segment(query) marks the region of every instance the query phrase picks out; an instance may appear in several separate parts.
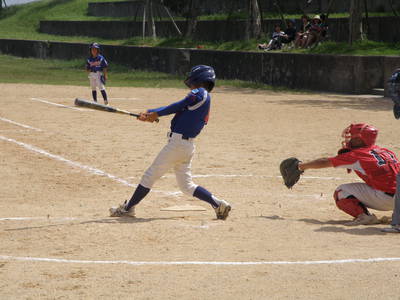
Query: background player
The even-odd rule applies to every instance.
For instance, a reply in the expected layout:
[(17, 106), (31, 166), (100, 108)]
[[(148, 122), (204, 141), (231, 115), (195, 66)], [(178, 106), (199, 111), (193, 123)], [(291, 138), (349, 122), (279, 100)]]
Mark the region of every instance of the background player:
[(168, 133), (168, 142), (155, 159), (151, 166), (147, 169), (133, 195), (129, 201), (126, 201), (118, 207), (114, 207), (110, 208), (110, 216), (114, 217), (127, 216), (135, 217), (135, 207), (148, 193), (155, 182), (170, 169), (174, 169), (179, 187), (183, 193), (192, 196), (209, 203), (215, 210), (218, 219), (226, 219), (231, 209), (230, 204), (223, 200), (217, 198), (204, 188), (193, 183), (191, 173), (191, 162), (195, 151), (194, 140), (198, 135), (207, 123), (210, 109), (211, 99), (209, 92), (214, 88), (216, 75), (213, 68), (209, 66), (201, 65), (192, 68), (188, 78), (184, 82), (192, 90), (184, 99), (168, 106), (149, 110), (145, 113), (140, 114), (139, 120), (144, 121), (153, 122), (160, 116), (175, 114), (171, 122), (171, 132)]
[(92, 91), (92, 96), (94, 101), (97, 102), (97, 87), (100, 90), (103, 97), (104, 103), (106, 105), (108, 104), (107, 95), (105, 88), (105, 83), (108, 76), (107, 71), (108, 63), (104, 57), (100, 53), (100, 45), (97, 43), (92, 43), (89, 47), (90, 52), (90, 56), (87, 60), (86, 69), (89, 74), (88, 79), (89, 77), (90, 84)]
[(353, 170), (366, 183), (354, 183), (344, 184), (337, 187), (334, 193), (334, 198), (338, 208), (355, 218), (352, 222), (346, 223), (346, 225), (367, 225), (380, 223), (376, 216), (369, 213), (368, 208), (384, 211), (392, 210), (394, 205), (394, 196), (396, 189), (396, 175), (400, 170), (400, 164), (394, 153), (387, 149), (374, 145), (379, 131), (375, 128), (367, 124), (352, 124), (343, 131), (343, 149), (339, 150), (339, 154), (335, 157), (318, 159), (304, 163), (300, 162), (298, 166), (299, 170), (304, 171), (310, 169), (315, 169), (331, 167)]

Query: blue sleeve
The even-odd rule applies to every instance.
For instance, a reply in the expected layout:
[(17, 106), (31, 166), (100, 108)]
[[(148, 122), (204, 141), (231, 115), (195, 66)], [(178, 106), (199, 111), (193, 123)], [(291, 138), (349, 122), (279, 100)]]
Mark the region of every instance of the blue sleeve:
[(157, 108), (148, 110), (148, 112), (157, 112), (159, 116), (163, 116), (175, 113), (182, 111), (188, 107), (194, 105), (202, 100), (203, 96), (201, 95), (204, 94), (198, 91), (200, 90), (194, 90), (188, 94), (183, 100), (173, 103), (167, 106)]
[(103, 57), (101, 63), (101, 67), (103, 68), (107, 68), (108, 67), (108, 63), (106, 59)]
[(87, 59), (86, 62), (86, 69), (89, 70), (90, 68), (89, 59)]
[(188, 105), (187, 100), (187, 96), (186, 98), (182, 100), (171, 104), (167, 106), (157, 108), (153, 109), (149, 109), (148, 112), (157, 112), (159, 116), (163, 116), (171, 114), (176, 113), (185, 109)]

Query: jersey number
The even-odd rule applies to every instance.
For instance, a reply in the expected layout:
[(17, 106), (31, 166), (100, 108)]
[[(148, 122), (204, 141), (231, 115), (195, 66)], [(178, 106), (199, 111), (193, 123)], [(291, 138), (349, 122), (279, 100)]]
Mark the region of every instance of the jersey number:
[(370, 152), (374, 157), (377, 161), (378, 166), (380, 166), (384, 165), (388, 163), (397, 163), (396, 159), (395, 158), (390, 152), (384, 151), (379, 151), (379, 154), (377, 151), (373, 150), (370, 151)]

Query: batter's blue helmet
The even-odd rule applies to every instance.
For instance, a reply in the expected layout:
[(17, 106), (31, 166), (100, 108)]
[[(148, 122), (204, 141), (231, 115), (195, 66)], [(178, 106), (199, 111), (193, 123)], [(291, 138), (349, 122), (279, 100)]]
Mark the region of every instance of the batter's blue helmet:
[(90, 44), (89, 48), (91, 49), (92, 48), (100, 49), (100, 45), (99, 44), (95, 42), (95, 43)]
[(214, 88), (216, 77), (214, 69), (210, 66), (202, 65), (198, 65), (194, 67), (193, 67), (190, 72), (186, 80), (184, 81), (187, 86), (199, 84), (204, 83), (208, 83), (208, 85), (207, 90), (210, 91)]

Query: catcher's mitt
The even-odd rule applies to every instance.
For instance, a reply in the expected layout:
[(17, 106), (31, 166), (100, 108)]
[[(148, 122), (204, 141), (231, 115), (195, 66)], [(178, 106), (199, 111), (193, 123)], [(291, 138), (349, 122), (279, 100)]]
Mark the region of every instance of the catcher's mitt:
[(293, 187), (298, 181), (300, 179), (300, 175), (305, 171), (301, 171), (298, 169), (298, 165), (300, 162), (297, 158), (294, 157), (283, 160), (280, 165), (280, 171), (284, 181), (284, 183), (289, 189)]

